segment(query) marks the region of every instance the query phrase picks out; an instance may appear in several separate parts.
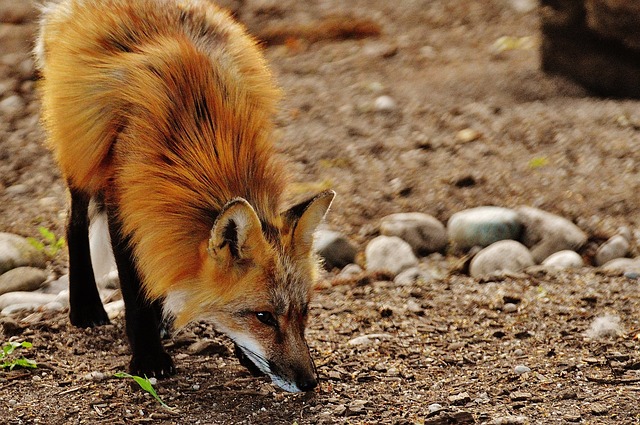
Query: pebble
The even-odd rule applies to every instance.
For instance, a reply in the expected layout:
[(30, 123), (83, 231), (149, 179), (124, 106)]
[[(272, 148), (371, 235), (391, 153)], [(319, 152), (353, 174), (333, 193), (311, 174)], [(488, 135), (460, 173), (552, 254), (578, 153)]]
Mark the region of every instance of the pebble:
[(522, 237), (523, 244), (531, 249), (531, 253), (535, 262), (540, 263), (554, 253), (564, 250), (576, 250), (583, 246), (587, 240), (587, 235), (580, 228), (570, 221), (564, 218), (533, 207), (521, 206), (516, 209), (520, 221), (524, 226), (524, 231)]
[(44, 253), (38, 250), (29, 243), (27, 239), (17, 235), (9, 233), (4, 233), (0, 232), (0, 274), (12, 269), (23, 266), (31, 266), (40, 268), (44, 268), (46, 264), (46, 258)]
[(517, 305), (512, 303), (505, 303), (502, 310), (506, 313), (512, 313), (517, 311)]
[(531, 399), (532, 395), (531, 393), (522, 391), (516, 391), (512, 393), (511, 392), (510, 397), (511, 401), (525, 401)]
[(623, 235), (615, 235), (600, 246), (596, 252), (595, 259), (595, 263), (597, 266), (601, 266), (614, 259), (625, 257), (629, 252), (630, 245), (628, 240)]
[(507, 271), (510, 272), (518, 272), (526, 268), (534, 265), (534, 261), (529, 251), (525, 246), (518, 242), (513, 240), (503, 240), (494, 243), (480, 251), (471, 261), (469, 269), (471, 276), (476, 278), (494, 273)]
[(590, 409), (592, 414), (598, 416), (606, 415), (609, 411), (609, 407), (599, 402), (595, 402), (590, 405)]
[(535, 10), (538, 4), (536, 0), (508, 0), (511, 6), (516, 12), (523, 13), (527, 13)]
[(375, 99), (374, 104), (374, 110), (378, 112), (383, 112), (387, 113), (395, 111), (397, 108), (397, 104), (395, 100), (391, 97), (387, 95), (382, 95)]
[(555, 253), (546, 258), (542, 263), (543, 266), (551, 267), (560, 269), (575, 268), (579, 268), (584, 266), (584, 262), (582, 258), (579, 254), (574, 251), (570, 250), (563, 250)]
[(0, 276), (0, 294), (18, 291), (33, 291), (39, 289), (47, 279), (48, 275), (44, 270), (32, 267), (19, 267), (8, 271), (1, 275)]
[(524, 365), (517, 365), (516, 367), (515, 365), (514, 372), (519, 375), (520, 375), (531, 372), (531, 369), (528, 367)]
[(347, 409), (345, 405), (343, 404), (337, 404), (333, 410), (333, 413), (337, 416), (341, 416), (345, 414)]
[(522, 224), (519, 222), (517, 213), (510, 209), (500, 207), (484, 206), (464, 210), (453, 214), (448, 221), (447, 225), (448, 239), (456, 246), (461, 249), (466, 249), (476, 246), (484, 247), (501, 240), (510, 239), (517, 240), (522, 232)]
[(344, 235), (342, 233), (330, 230), (319, 229), (315, 234), (314, 245), (314, 250), (324, 261), (325, 266), (330, 269), (335, 268), (341, 268), (349, 264), (354, 262), (357, 251), (356, 245)]
[(101, 381), (105, 379), (105, 377), (104, 373), (97, 371), (93, 371), (83, 375), (82, 378), (87, 381)]
[(496, 418), (492, 420), (487, 424), (491, 425), (529, 425), (530, 423), (529, 419), (525, 416), (517, 415), (519, 416), (512, 415), (506, 416)]
[(375, 238), (368, 243), (365, 249), (365, 258), (367, 271), (387, 271), (395, 275), (408, 268), (418, 265), (418, 260), (409, 244), (398, 237), (381, 235)]
[(25, 184), (15, 184), (6, 188), (4, 192), (7, 194), (12, 195), (20, 195), (28, 193), (31, 190), (29, 186)]
[(25, 104), (21, 97), (17, 95), (12, 95), (0, 101), (0, 112), (8, 122), (15, 118), (23, 115), (25, 107)]
[(412, 285), (418, 282), (426, 283), (434, 279), (431, 273), (417, 266), (418, 267), (412, 267), (403, 271), (396, 276), (393, 281), (399, 285)]
[(618, 258), (609, 261), (601, 267), (604, 270), (613, 272), (628, 273), (640, 273), (640, 258)]
[(392, 338), (392, 335), (384, 333), (380, 333), (376, 334), (369, 334), (356, 337), (348, 341), (348, 344), (352, 346), (364, 346), (369, 345), (374, 342), (382, 340), (387, 340)]
[(360, 274), (363, 272), (363, 269), (357, 264), (352, 263), (347, 265), (338, 273), (337, 278), (342, 279), (346, 279), (351, 278)]
[(439, 411), (443, 409), (442, 405), (441, 405), (437, 403), (433, 403), (428, 406), (428, 411), (431, 415), (432, 414)]
[(456, 140), (462, 143), (468, 143), (480, 139), (482, 135), (477, 131), (473, 129), (469, 128), (467, 128), (457, 132), (456, 136)]
[(448, 397), (449, 400), (452, 405), (463, 405), (468, 403), (472, 400), (468, 392), (461, 392), (463, 393), (456, 394)]
[(447, 233), (444, 225), (437, 219), (431, 215), (415, 212), (413, 213), (400, 213), (389, 215), (383, 218), (380, 225), (380, 234), (388, 236), (397, 236), (409, 243), (416, 254), (423, 255), (444, 250), (447, 244)]
[(125, 308), (124, 301), (122, 300), (118, 300), (111, 302), (104, 305), (105, 312), (106, 312), (110, 320), (112, 320), (119, 316), (124, 310)]

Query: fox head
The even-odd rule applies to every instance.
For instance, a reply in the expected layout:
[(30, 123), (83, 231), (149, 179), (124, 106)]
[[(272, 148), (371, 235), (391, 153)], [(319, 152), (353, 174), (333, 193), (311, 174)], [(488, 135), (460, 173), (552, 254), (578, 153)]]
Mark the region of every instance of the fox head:
[(203, 259), (200, 281), (205, 283), (192, 292), (182, 292), (178, 298), (170, 295), (167, 299), (167, 304), (182, 304), (176, 320), (178, 326), (196, 317), (209, 319), (235, 342), (241, 353), (263, 373), (269, 376), (278, 387), (291, 392), (308, 391), (317, 386), (315, 367), (304, 336), (310, 301), (317, 274), (317, 260), (312, 251), (313, 234), (325, 215), (335, 195), (334, 191), (326, 191), (307, 201), (297, 205), (280, 215), (278, 223), (262, 223), (253, 207), (244, 199), (236, 198), (227, 203), (217, 217), (202, 253)]

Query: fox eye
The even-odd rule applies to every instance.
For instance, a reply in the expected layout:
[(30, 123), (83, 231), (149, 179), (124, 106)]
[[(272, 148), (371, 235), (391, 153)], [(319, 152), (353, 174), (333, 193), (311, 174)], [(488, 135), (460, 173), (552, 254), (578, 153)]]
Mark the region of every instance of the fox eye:
[(256, 317), (259, 321), (268, 326), (276, 328), (278, 327), (278, 323), (272, 313), (266, 311), (262, 311), (260, 312), (256, 312)]

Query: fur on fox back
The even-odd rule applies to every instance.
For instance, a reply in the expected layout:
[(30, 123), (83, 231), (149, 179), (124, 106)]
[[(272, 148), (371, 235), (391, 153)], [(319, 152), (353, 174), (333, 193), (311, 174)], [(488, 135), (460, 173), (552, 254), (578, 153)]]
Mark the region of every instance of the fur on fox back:
[[(50, 146), (70, 187), (95, 195), (102, 192), (106, 203), (115, 204), (125, 233), (131, 236), (141, 276), (150, 297), (155, 298), (186, 288), (199, 288), (202, 295), (224, 302), (225, 294), (233, 283), (233, 276), (216, 276), (215, 285), (200, 280), (206, 254), (206, 242), (217, 214), (226, 202), (236, 197), (243, 197), (253, 206), (264, 228), (281, 229), (284, 223), (279, 213), (285, 178), (283, 165), (277, 157), (271, 142), (272, 120), (280, 94), (254, 40), (223, 11), (203, 0), (63, 0), (46, 4), (36, 54), (43, 78), (41, 85), (44, 123), (48, 133)], [(206, 301), (195, 299), (193, 304)]]

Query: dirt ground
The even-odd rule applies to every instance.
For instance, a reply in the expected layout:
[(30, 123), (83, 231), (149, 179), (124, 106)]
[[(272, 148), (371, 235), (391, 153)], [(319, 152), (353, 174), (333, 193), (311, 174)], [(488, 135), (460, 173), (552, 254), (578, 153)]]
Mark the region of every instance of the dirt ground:
[[(25, 356), (38, 361), (39, 369), (0, 371), (0, 409), (2, 420), (12, 424), (95, 423), (240, 424), (383, 423), (404, 424), (531, 423), (640, 424), (640, 301), (638, 280), (600, 273), (592, 267), (573, 272), (513, 275), (477, 281), (461, 273), (447, 273), (460, 259), (454, 254), (425, 258), (443, 277), (403, 287), (374, 277), (335, 282), (335, 272), (326, 274), (313, 305), (308, 338), (322, 382), (314, 394), (289, 394), (275, 389), (266, 379), (253, 378), (237, 362), (227, 340), (205, 323), (193, 324), (169, 340), (168, 349), (177, 361), (178, 375), (156, 385), (159, 394), (174, 410), (166, 410), (130, 381), (111, 377), (114, 372), (126, 370), (129, 354), (121, 318), (102, 328), (82, 330), (71, 327), (65, 314), (21, 314), (5, 320), (3, 342), (13, 335), (34, 344)], [(377, 233), (379, 218), (394, 212), (422, 211), (445, 221), (456, 211), (479, 205), (535, 206), (571, 219), (597, 241), (612, 234), (620, 225), (640, 230), (640, 106), (637, 101), (598, 99), (570, 82), (539, 72), (537, 11), (517, 12), (507, 0), (464, 1), (310, 0), (306, 1), (241, 0), (228, 2), (253, 33), (271, 41), (265, 52), (287, 96), (278, 120), (281, 151), (292, 160), (291, 202), (326, 186), (339, 192), (327, 224), (351, 236), (361, 247)], [(34, 75), (24, 45), (1, 43), (0, 101), (15, 93), (25, 101), (20, 115), (0, 115), (0, 230), (35, 237), (39, 225), (63, 234), (66, 196), (61, 178), (42, 142)], [(616, 337), (595, 341), (584, 335), (595, 317), (608, 313), (620, 315), (623, 331)], [(374, 101), (384, 94), (396, 101), (389, 111), (377, 111)], [(27, 22), (0, 32), (1, 37), (12, 37), (18, 27), (31, 31), (34, 25)], [(64, 252), (50, 266), (53, 274), (65, 272)], [(361, 22), (360, 31), (330, 31), (343, 26)], [(348, 342), (355, 337), (378, 334), (359, 345)], [(513, 369), (520, 364), (532, 369), (518, 376)], [(506, 302), (517, 305), (516, 311), (503, 309)], [(429, 409), (435, 402), (444, 408), (436, 413)]]

